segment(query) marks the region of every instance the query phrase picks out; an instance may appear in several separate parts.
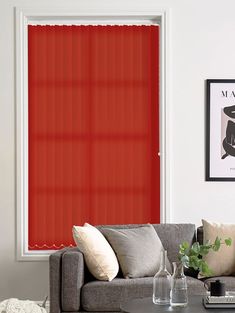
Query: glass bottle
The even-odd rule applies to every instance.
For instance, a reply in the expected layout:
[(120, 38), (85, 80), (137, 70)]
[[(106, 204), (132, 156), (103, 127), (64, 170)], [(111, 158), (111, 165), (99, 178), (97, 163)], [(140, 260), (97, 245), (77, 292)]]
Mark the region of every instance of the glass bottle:
[(171, 274), (167, 271), (166, 264), (167, 255), (167, 251), (163, 250), (161, 252), (161, 259), (160, 268), (158, 272), (155, 275), (153, 279), (153, 302), (156, 304), (163, 305), (170, 304), (170, 300), (171, 280)]
[(170, 302), (171, 306), (174, 307), (178, 306), (179, 307), (183, 307), (187, 306), (188, 301), (187, 288), (187, 282), (186, 277), (184, 273), (184, 268), (182, 263), (180, 262), (173, 262), (174, 270), (172, 277), (171, 285)]

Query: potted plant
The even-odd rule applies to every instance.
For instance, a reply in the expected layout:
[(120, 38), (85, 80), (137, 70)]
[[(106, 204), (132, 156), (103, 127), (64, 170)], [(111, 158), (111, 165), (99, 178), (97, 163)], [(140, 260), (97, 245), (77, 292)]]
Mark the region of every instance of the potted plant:
[(204, 244), (200, 244), (199, 242), (195, 242), (191, 247), (188, 242), (184, 242), (180, 245), (179, 254), (179, 262), (174, 262), (174, 272), (172, 276), (171, 297), (171, 306), (186, 306), (188, 301), (187, 292), (187, 283), (186, 278), (184, 274), (184, 267), (193, 269), (199, 271), (202, 275), (207, 277), (213, 275), (213, 273), (204, 259), (203, 256), (207, 255), (211, 250), (218, 251), (223, 243), (227, 246), (231, 246), (232, 242), (232, 238), (228, 238), (223, 241), (220, 237), (216, 237), (215, 241), (212, 244), (209, 240)]
[(190, 246), (188, 242), (184, 242), (180, 245), (179, 256), (179, 260), (183, 265), (184, 267), (188, 268), (192, 268), (195, 270), (199, 270), (202, 275), (207, 277), (213, 275), (212, 271), (209, 267), (207, 263), (203, 258), (203, 256), (207, 255), (210, 251), (210, 250), (217, 251), (220, 249), (221, 245), (225, 244), (227, 246), (231, 246), (232, 242), (232, 238), (227, 238), (223, 241), (221, 238), (217, 237), (216, 238), (213, 244), (209, 241), (208, 241), (204, 244), (199, 244), (199, 242), (195, 242), (190, 248)]

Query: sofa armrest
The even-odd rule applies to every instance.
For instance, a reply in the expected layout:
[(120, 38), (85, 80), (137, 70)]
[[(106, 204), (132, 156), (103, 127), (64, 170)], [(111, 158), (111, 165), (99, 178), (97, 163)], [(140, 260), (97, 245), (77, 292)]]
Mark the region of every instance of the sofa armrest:
[(80, 310), (81, 304), (80, 297), (81, 299), (81, 289), (84, 284), (84, 259), (83, 255), (78, 248), (72, 248), (63, 253), (62, 258), (62, 276), (61, 301), (62, 311), (74, 311), (76, 312)]
[(58, 251), (50, 255), (49, 260), (49, 267), (50, 293), (50, 313), (60, 313), (61, 311), (61, 266), (62, 256), (66, 249), (65, 249)]

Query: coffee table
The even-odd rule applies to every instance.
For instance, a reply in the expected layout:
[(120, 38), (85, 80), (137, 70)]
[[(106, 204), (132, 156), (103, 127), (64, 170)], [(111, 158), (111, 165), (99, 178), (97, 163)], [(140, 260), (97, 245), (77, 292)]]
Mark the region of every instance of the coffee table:
[(125, 313), (162, 313), (166, 312), (189, 313), (206, 313), (204, 312), (211, 313), (209, 312), (224, 313), (235, 312), (235, 309), (205, 309), (202, 303), (202, 297), (201, 295), (199, 296), (189, 296), (188, 302), (187, 306), (182, 308), (176, 307), (171, 307), (167, 305), (157, 305), (152, 302), (152, 298), (133, 299), (121, 304), (120, 307), (121, 311)]

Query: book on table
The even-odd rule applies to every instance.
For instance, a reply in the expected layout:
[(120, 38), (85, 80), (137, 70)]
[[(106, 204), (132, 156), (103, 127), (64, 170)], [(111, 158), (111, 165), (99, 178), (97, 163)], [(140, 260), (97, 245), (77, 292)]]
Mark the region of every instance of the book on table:
[(217, 297), (215, 296), (210, 296), (208, 295), (203, 297), (203, 303), (206, 309), (207, 308), (235, 308), (235, 292), (226, 292), (226, 295)]

